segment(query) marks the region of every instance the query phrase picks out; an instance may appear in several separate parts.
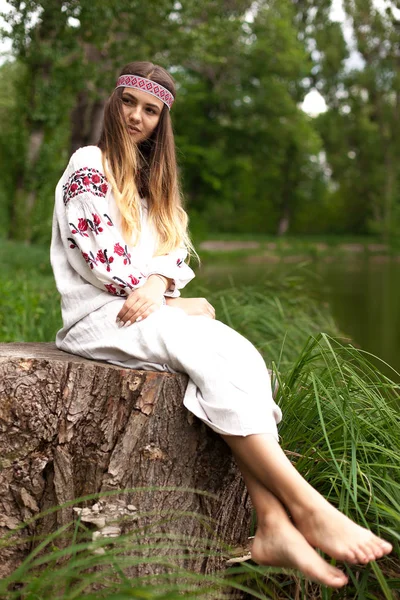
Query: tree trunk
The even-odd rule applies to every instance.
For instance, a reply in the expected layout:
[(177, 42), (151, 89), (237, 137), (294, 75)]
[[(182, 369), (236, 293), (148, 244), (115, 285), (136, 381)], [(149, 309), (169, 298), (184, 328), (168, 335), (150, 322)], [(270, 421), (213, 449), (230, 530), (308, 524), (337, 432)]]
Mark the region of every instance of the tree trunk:
[(70, 154), (72, 154), (79, 148), (88, 145), (96, 145), (100, 137), (105, 101), (91, 99), (87, 90), (83, 90), (78, 95), (76, 104), (71, 113), (71, 131)]
[[(158, 486), (158, 491), (130, 491), (97, 501), (93, 500), (67, 507), (45, 516), (14, 535), (21, 544), (1, 550), (0, 576), (4, 576), (15, 568), (33, 547), (25, 536), (45, 535), (70, 522), (77, 513), (81, 512), (82, 520), (97, 524), (111, 521), (110, 514), (116, 510), (127, 516), (123, 526), (123, 532), (156, 522), (156, 532), (185, 536), (186, 553), (185, 566), (199, 573), (211, 573), (224, 568), (227, 554), (220, 551), (215, 556), (193, 552), (205, 538), (237, 547), (246, 545), (250, 527), (251, 509), (246, 489), (227, 446), (222, 439), (183, 407), (182, 400), (187, 383), (187, 375), (124, 369), (61, 352), (52, 344), (0, 344), (0, 449), (2, 464), (0, 475), (0, 535), (6, 534), (39, 512), (85, 495), (113, 490)], [(136, 574), (157, 572), (157, 565), (148, 564), (137, 568)], [(212, 495), (174, 489), (178, 487), (206, 492)], [(78, 508), (87, 507), (83, 514)]]
[(290, 144), (286, 151), (285, 162), (282, 169), (284, 182), (282, 188), (282, 194), (280, 214), (277, 233), (278, 236), (282, 236), (286, 234), (290, 227), (291, 213), (291, 199), (297, 184), (294, 180), (295, 174), (293, 170), (293, 165), (297, 150), (294, 143), (290, 143)]
[(31, 174), (34, 173), (44, 141), (44, 126), (35, 129), (30, 132), (27, 150), (27, 155), (24, 167), (24, 171), (20, 174), (17, 180), (16, 191), (11, 213), (10, 226), (10, 238), (24, 241), (26, 244), (30, 244), (32, 239), (32, 219), (37, 197), (37, 192), (35, 188), (30, 187), (27, 183)]
[[(95, 82), (92, 77), (87, 80), (85, 88), (81, 90), (77, 96), (75, 105), (71, 112), (70, 120), (71, 128), (70, 155), (72, 154), (79, 148), (88, 145), (96, 145), (99, 140), (102, 126), (104, 109), (106, 101), (110, 93), (110, 90), (106, 90), (101, 83), (101, 75), (114, 70), (106, 46), (100, 50), (92, 44), (86, 42), (82, 42), (83, 52), (83, 59), (87, 67), (88, 73), (96, 73), (100, 81)], [(96, 90), (96, 94), (92, 93)]]

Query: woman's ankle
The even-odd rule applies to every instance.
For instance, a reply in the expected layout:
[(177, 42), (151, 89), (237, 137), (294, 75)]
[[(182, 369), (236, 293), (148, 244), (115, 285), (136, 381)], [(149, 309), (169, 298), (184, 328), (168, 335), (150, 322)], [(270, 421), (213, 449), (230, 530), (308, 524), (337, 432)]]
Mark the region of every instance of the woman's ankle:
[(298, 501), (292, 503), (288, 509), (295, 523), (307, 522), (311, 523), (322, 514), (326, 514), (326, 510), (334, 510), (334, 507), (321, 495), (314, 489), (312, 487), (312, 493), (303, 498), (298, 499)]
[(261, 513), (263, 514), (257, 513), (257, 531), (263, 531), (268, 532), (280, 526), (280, 524), (291, 519), (288, 514), (282, 505), (279, 507), (274, 507), (274, 510)]

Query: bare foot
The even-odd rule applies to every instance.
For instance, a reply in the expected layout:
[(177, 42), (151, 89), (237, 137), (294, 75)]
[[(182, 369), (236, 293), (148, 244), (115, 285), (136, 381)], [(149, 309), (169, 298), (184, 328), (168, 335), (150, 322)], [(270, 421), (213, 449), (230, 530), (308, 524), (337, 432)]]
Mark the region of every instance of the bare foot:
[(306, 578), (334, 588), (339, 588), (345, 585), (348, 580), (347, 576), (337, 568), (330, 565), (313, 549), (300, 532), (296, 529), (287, 516), (272, 522), (265, 526), (259, 526), (251, 550), (251, 557), (257, 564), (293, 568), (302, 572)]
[(376, 536), (368, 530), (358, 525), (336, 509), (318, 494), (316, 501), (312, 508), (307, 510), (297, 510), (292, 507), (292, 515), (296, 525), (299, 530), (311, 545), (318, 548), (333, 558), (353, 563), (360, 563), (364, 564), (382, 557), (392, 551), (391, 544)]

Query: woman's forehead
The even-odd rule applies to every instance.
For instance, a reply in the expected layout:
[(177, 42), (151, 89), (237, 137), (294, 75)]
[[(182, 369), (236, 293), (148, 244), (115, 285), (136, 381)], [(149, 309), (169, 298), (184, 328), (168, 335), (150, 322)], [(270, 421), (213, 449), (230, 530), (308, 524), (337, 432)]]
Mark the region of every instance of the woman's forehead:
[(122, 92), (125, 94), (129, 94), (143, 104), (152, 105), (153, 107), (157, 107), (161, 110), (165, 104), (153, 95), (141, 90), (137, 90), (136, 88), (124, 87)]

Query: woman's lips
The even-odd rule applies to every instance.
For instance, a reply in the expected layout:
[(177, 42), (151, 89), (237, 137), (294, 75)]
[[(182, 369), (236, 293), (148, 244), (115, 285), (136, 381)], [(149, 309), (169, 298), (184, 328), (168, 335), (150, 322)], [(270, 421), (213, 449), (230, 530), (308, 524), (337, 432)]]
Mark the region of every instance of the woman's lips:
[(137, 128), (132, 127), (128, 127), (129, 131), (132, 133), (139, 133), (142, 131)]

